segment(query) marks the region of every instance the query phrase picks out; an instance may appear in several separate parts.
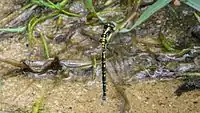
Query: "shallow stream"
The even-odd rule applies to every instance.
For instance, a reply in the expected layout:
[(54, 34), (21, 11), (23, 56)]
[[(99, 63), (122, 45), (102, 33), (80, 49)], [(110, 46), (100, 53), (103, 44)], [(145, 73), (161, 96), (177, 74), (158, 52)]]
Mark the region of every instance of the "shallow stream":
[[(31, 48), (27, 38), (27, 33), (0, 33), (0, 59), (15, 60), (18, 64), (22, 60), (27, 63), (30, 67), (38, 72), (42, 72), (43, 66), (49, 62), (52, 62), (56, 55), (63, 66), (62, 69), (55, 73), (44, 73), (26, 72), (20, 68), (4, 62), (0, 62), (0, 113), (32, 113), (39, 107), (40, 113), (200, 113), (200, 94), (198, 90), (183, 93), (179, 96), (174, 93), (185, 81), (185, 77), (194, 78), (199, 76), (200, 63), (199, 62), (199, 46), (200, 41), (199, 37), (194, 37), (193, 33), (200, 33), (199, 23), (195, 19), (193, 15), (194, 10), (182, 5), (177, 11), (177, 15), (174, 17), (168, 6), (155, 14), (146, 22), (139, 27), (133, 32), (125, 34), (115, 34), (109, 42), (107, 50), (107, 100), (103, 103), (101, 99), (102, 94), (101, 71), (101, 46), (99, 39), (103, 30), (103, 25), (91, 26), (83, 23), (83, 20), (62, 15), (63, 20), (61, 25), (57, 24), (58, 17), (47, 20), (36, 26), (34, 34), (37, 39), (39, 39), (39, 34), (41, 30), (46, 37), (50, 52), (50, 59), (46, 60), (43, 47), (41, 43), (37, 43)], [(3, 19), (16, 10), (25, 5), (24, 0), (0, 0), (0, 19)], [(167, 39), (174, 43), (175, 52), (167, 52), (160, 36), (160, 29)], [(82, 3), (78, 0), (69, 9), (81, 13), (85, 13)], [(20, 22), (13, 21), (1, 26), (11, 26), (15, 27), (26, 22), (25, 16)], [(28, 14), (38, 13), (43, 9), (35, 9), (32, 13), (31, 10)], [(38, 67), (31, 63), (39, 60)], [(120, 12), (115, 15), (121, 15)]]

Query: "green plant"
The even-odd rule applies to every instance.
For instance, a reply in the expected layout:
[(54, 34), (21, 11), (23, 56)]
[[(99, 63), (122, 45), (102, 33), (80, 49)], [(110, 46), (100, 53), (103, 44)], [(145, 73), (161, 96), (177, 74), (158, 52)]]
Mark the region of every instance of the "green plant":
[[(41, 7), (45, 7), (52, 11), (51, 13), (39, 15), (33, 15), (31, 19), (29, 19), (28, 25), (23, 25), (28, 27), (7, 28), (1, 28), (0, 31), (9, 32), (24, 32), (27, 28), (29, 42), (31, 46), (38, 40), (34, 38), (33, 31), (35, 30), (35, 26), (38, 24), (43, 22), (48, 19), (53, 18), (62, 14), (73, 17), (77, 17), (81, 18), (85, 16), (85, 15), (81, 15), (74, 13), (69, 12), (65, 7), (70, 5), (68, 1), (69, 0), (63, 0), (60, 2), (54, 3), (49, 0), (30, 0), (30, 3), (21, 9), (20, 12), (18, 11), (7, 18), (4, 20), (0, 21), (1, 25), (5, 25), (6, 24), (5, 20), (10, 21), (11, 19), (10, 17), (14, 18), (14, 15), (20, 14), (27, 9), (32, 7), (32, 9), (33, 9), (39, 6)], [(125, 7), (125, 10), (127, 10), (129, 14), (132, 13), (131, 15), (125, 14), (126, 18), (121, 18), (118, 20), (116, 19), (114, 23), (115, 23), (116, 26), (115, 31), (116, 32), (124, 33), (129, 32), (134, 29), (145, 21), (149, 19), (153, 14), (170, 3), (174, 1), (175, 0), (156, 0), (152, 5), (148, 5), (148, 7), (139, 17), (135, 22), (133, 25), (132, 23), (130, 28), (126, 28), (126, 25), (136, 17), (138, 8), (140, 5), (142, 0), (129, 0), (128, 3), (129, 8)], [(107, 2), (102, 5), (104, 5), (102, 9), (106, 9), (107, 10), (100, 10), (93, 4), (95, 0), (83, 0), (85, 7), (88, 11), (88, 15), (86, 15), (86, 19), (87, 18), (95, 18), (97, 19), (96, 23), (106, 23), (109, 21), (114, 21), (114, 20), (111, 19), (109, 20), (102, 16), (105, 13), (113, 12), (118, 10), (120, 13), (121, 9), (117, 9), (111, 10), (107, 7), (114, 8), (111, 6), (117, 2), (113, 0)], [(186, 4), (200, 12), (200, 0), (178, 0), (182, 3)], [(43, 42), (47, 58), (49, 55), (48, 48), (43, 39)], [(111, 34), (108, 38), (108, 42), (110, 40), (111, 36)], [(133, 1), (134, 5), (130, 5)], [(131, 9), (131, 8), (134, 10), (128, 10), (128, 8)], [(194, 15), (197, 17), (197, 14)]]
[(194, 13), (194, 14), (200, 24), (200, 16), (196, 13)]
[[(160, 10), (162, 8), (169, 4), (169, 3), (173, 1), (171, 0), (157, 0), (154, 4), (149, 6), (141, 15), (130, 29), (123, 28), (119, 30), (121, 31), (118, 31), (123, 33), (128, 32), (132, 30), (145, 21), (156, 12)], [(200, 11), (200, 0), (181, 0), (181, 2), (186, 4), (195, 9), (198, 11)]]

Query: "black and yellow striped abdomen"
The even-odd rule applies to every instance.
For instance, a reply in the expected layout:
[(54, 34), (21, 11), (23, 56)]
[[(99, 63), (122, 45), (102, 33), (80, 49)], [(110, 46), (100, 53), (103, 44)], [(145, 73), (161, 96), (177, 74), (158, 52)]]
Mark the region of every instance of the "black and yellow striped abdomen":
[(109, 23), (105, 25), (104, 26), (104, 30), (102, 36), (101, 34), (101, 39), (102, 53), (102, 83), (103, 87), (102, 85), (103, 92), (102, 99), (105, 100), (106, 100), (106, 51), (107, 39), (111, 34), (114, 30), (113, 30), (115, 26), (113, 25), (115, 24)]

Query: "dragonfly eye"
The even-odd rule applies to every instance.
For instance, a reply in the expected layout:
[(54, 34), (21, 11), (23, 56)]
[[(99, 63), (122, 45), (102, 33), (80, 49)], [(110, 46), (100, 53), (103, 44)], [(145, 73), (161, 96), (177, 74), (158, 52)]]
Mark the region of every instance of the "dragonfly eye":
[(112, 23), (108, 23), (104, 25), (104, 29), (107, 29), (109, 26), (112, 31), (114, 31), (114, 29), (115, 25)]
[(112, 23), (108, 23), (107, 26), (110, 27), (111, 30), (114, 31), (115, 25)]

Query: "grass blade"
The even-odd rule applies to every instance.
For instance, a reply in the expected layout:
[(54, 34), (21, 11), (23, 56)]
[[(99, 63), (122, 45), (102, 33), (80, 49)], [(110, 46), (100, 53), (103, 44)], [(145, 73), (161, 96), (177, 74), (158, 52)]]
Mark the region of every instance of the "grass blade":
[(182, 2), (197, 10), (200, 11), (200, 0), (183, 0)]
[(81, 15), (73, 13), (66, 11), (63, 9), (66, 4), (67, 4), (68, 0), (63, 0), (61, 3), (55, 4), (49, 0), (46, 1), (42, 0), (32, 0), (31, 2), (40, 6), (44, 6), (49, 8), (52, 9), (57, 10), (63, 13), (64, 14), (65, 14), (69, 16), (73, 16), (78, 17)]
[(64, 0), (59, 4), (62, 9), (68, 2), (68, 0)]
[(160, 32), (159, 34), (159, 38), (161, 42), (161, 43), (166, 50), (169, 51), (175, 51), (175, 49), (174, 49), (172, 44), (168, 41), (164, 35)]
[(32, 108), (32, 113), (40, 113), (41, 106), (44, 100), (44, 94), (43, 94), (37, 99), (36, 100)]
[(31, 47), (33, 45), (36, 40), (34, 37), (33, 32), (36, 25), (46, 20), (54, 17), (58, 15), (59, 13), (60, 12), (54, 12), (54, 13), (44, 16), (39, 17), (41, 18), (37, 18), (37, 16), (35, 16), (29, 21), (28, 26), (28, 37), (30, 45)]
[(194, 13), (194, 14), (200, 24), (200, 16), (196, 13)]
[(41, 31), (40, 34), (40, 36), (42, 40), (42, 42), (44, 49), (45, 55), (47, 58), (48, 60), (49, 56), (49, 51), (48, 46), (44, 35)]
[(91, 12), (96, 12), (94, 6), (93, 5), (93, 1), (91, 0), (87, 0), (85, 3), (86, 8)]
[(20, 27), (16, 28), (0, 28), (0, 31), (7, 32), (18, 32), (19, 33), (25, 31), (26, 27)]
[(146, 9), (135, 23), (130, 29), (123, 28), (118, 32), (126, 33), (124, 32), (128, 32), (132, 30), (139, 25), (145, 21), (156, 12), (171, 2), (171, 0), (157, 0), (154, 4), (150, 6)]

